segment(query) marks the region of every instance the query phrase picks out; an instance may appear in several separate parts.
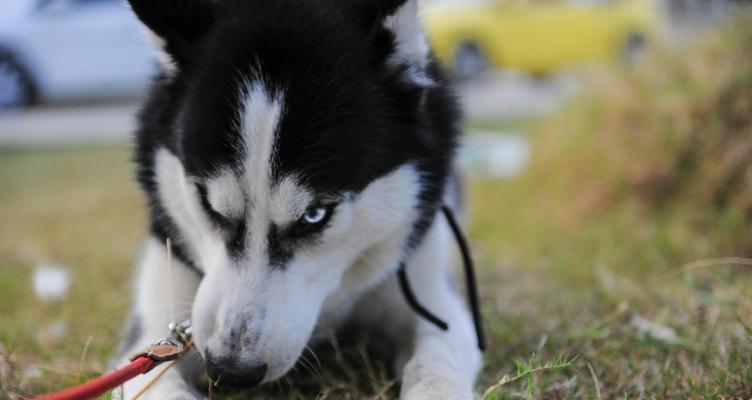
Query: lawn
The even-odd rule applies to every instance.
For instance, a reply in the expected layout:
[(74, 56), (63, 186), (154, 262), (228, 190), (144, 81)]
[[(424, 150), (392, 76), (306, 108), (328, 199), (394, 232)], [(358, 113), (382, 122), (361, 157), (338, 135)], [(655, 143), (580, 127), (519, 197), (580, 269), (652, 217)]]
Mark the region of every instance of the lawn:
[[(594, 71), (585, 74), (588, 91), (570, 106), (545, 120), (525, 124), (534, 149), (531, 164), (522, 175), (506, 180), (479, 178), (471, 181), (471, 240), (477, 256), (489, 348), (477, 390), (491, 398), (667, 398), (752, 399), (752, 189), (752, 31), (748, 20), (710, 35), (684, 55), (653, 55), (635, 72)], [(131, 268), (145, 231), (145, 217), (126, 147), (96, 147), (60, 150), (0, 150), (0, 397), (26, 396), (66, 386), (103, 371), (116, 346), (129, 301)], [(396, 385), (359, 344), (335, 353), (334, 360), (294, 391), (295, 376), (270, 392), (293, 398), (393, 398)], [(31, 291), (34, 268), (41, 263), (61, 264), (71, 269), (72, 288), (63, 302), (44, 302)]]

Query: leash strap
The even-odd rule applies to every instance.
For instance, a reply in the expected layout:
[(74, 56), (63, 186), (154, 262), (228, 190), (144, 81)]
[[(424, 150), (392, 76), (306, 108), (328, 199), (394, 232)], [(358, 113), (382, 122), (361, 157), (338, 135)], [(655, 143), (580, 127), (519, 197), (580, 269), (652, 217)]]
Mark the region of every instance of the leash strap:
[(115, 389), (137, 376), (148, 372), (159, 363), (153, 359), (146, 356), (141, 356), (132, 361), (126, 366), (78, 386), (67, 390), (35, 398), (35, 400), (72, 400), (95, 399)]
[[(474, 265), (469, 246), (453, 212), (449, 207), (442, 205), (442, 211), (450, 226), (462, 255), (465, 277), (466, 277), (467, 293), (475, 328), (478, 348), (483, 352), (486, 347), (485, 339), (482, 322), (482, 316), (480, 310), (480, 304)], [(398, 275), (400, 287), (407, 302), (413, 310), (417, 314), (443, 331), (447, 331), (449, 327), (447, 323), (428, 310), (420, 304), (411, 288), (406, 271), (406, 265), (403, 261), (398, 270)]]
[(172, 336), (164, 338), (130, 357), (130, 363), (121, 368), (72, 388), (51, 394), (35, 397), (34, 400), (88, 400), (97, 398), (119, 387), (139, 375), (145, 374), (164, 362), (176, 360), (185, 353), (190, 346), (191, 334), (190, 319), (180, 324), (170, 323), (169, 328), (172, 332)]

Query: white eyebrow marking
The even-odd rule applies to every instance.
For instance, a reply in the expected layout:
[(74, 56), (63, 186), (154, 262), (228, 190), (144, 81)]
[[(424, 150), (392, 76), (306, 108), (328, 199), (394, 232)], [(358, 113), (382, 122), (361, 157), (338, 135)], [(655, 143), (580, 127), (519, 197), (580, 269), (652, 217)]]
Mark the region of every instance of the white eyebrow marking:
[(283, 225), (294, 221), (304, 214), (306, 210), (314, 200), (313, 194), (304, 187), (300, 186), (294, 177), (288, 176), (281, 180), (276, 186), (272, 195), (273, 200), (270, 205), (270, 216), (275, 223), (279, 225)]
[(243, 216), (245, 209), (245, 197), (237, 177), (231, 170), (224, 170), (218, 175), (208, 180), (207, 187), (207, 200), (215, 211), (227, 218), (234, 219), (238, 219)]

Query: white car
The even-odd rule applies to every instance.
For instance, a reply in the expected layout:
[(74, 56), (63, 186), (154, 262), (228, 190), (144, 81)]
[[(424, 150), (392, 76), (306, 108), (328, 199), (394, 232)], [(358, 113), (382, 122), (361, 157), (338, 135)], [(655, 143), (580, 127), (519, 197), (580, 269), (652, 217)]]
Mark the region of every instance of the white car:
[(156, 56), (145, 38), (145, 34), (124, 0), (5, 0), (0, 3), (0, 109), (25, 106), (36, 101), (47, 101), (135, 96), (143, 92), (158, 68)]

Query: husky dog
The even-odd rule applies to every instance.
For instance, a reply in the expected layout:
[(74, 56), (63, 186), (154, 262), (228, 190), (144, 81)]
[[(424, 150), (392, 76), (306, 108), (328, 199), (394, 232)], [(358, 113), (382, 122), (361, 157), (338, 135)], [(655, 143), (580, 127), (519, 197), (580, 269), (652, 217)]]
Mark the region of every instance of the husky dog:
[[(456, 198), (452, 174), (458, 131), (458, 110), (447, 81), (434, 60), (419, 20), (417, 0), (129, 0), (132, 9), (155, 37), (164, 66), (141, 113), (135, 154), (139, 179), (150, 210), (150, 231), (136, 281), (135, 305), (122, 354), (138, 350), (164, 336), (170, 319), (191, 319), (196, 360), (183, 360), (146, 393), (151, 400), (203, 398), (196, 384), (205, 373), (221, 386), (251, 387), (281, 378), (294, 366), (308, 344), (347, 323), (376, 330), (394, 352), (394, 370), (401, 378), (402, 399), (472, 399), (473, 385), (482, 362), (470, 315), (450, 280), (452, 239), (449, 225), (440, 210), (446, 199)], [(415, 297), (449, 324), (445, 331), (417, 315), (404, 300), (395, 271), (404, 263)], [(153, 372), (125, 385), (125, 398), (131, 398), (152, 378)], [(171, 238), (176, 259), (169, 272), (165, 255), (165, 239)]]

